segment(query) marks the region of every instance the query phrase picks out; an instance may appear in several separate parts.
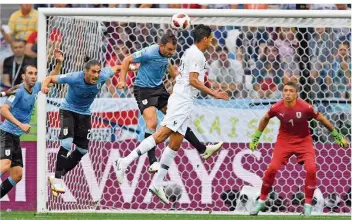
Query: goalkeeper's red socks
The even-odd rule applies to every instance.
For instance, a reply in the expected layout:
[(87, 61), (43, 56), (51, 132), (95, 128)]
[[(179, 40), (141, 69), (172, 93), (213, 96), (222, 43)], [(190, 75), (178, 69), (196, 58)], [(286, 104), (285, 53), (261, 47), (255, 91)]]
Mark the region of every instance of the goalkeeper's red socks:
[(316, 189), (316, 174), (315, 172), (311, 173), (306, 172), (308, 173), (307, 174), (305, 182), (305, 204), (312, 204), (312, 201), (315, 189)]
[(266, 201), (264, 200), (266, 200), (269, 193), (271, 192), (272, 186), (275, 180), (275, 175), (276, 177), (277, 170), (271, 168), (270, 164), (269, 167), (267, 171), (266, 171), (264, 176), (262, 185), (261, 189), (260, 200)]

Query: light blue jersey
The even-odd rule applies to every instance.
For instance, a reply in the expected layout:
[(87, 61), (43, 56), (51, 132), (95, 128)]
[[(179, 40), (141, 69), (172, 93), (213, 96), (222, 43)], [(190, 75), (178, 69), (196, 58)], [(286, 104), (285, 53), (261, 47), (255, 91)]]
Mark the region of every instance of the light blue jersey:
[(84, 71), (70, 73), (63, 75), (57, 76), (57, 82), (60, 84), (68, 84), (68, 90), (64, 99), (61, 104), (60, 109), (71, 111), (80, 114), (87, 115), (91, 115), (90, 107), (94, 100), (97, 94), (100, 92), (101, 88), (108, 79), (114, 75), (114, 73), (110, 67), (106, 67), (101, 70), (99, 77), (96, 84), (87, 84), (84, 79)]
[(163, 83), (163, 79), (167, 68), (169, 64), (168, 58), (160, 55), (159, 49), (159, 45), (154, 45), (150, 46), (143, 49), (134, 53), (133, 58), (134, 62), (140, 63), (140, 65), (137, 76), (135, 82), (135, 86), (146, 88), (154, 88), (159, 86)]
[[(10, 112), (17, 120), (24, 124), (28, 124), (31, 118), (37, 96), (41, 89), (41, 83), (37, 81), (32, 89), (32, 93), (30, 93), (25, 89), (24, 84), (21, 84), (19, 88), (17, 89), (16, 94), (10, 96), (5, 102), (5, 104), (8, 104), (11, 108)], [(0, 129), (14, 135), (20, 136), (24, 133), (21, 129), (11, 122), (6, 120), (0, 125)]]

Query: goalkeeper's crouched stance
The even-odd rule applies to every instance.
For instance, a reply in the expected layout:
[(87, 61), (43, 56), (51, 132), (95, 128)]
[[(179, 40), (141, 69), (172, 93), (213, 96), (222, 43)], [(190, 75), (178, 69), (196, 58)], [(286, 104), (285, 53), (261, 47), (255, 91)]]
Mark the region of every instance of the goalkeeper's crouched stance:
[(283, 87), (283, 99), (271, 107), (261, 120), (258, 128), (254, 135), (252, 140), (249, 145), (250, 148), (253, 152), (257, 147), (262, 133), (271, 118), (276, 116), (280, 121), (280, 127), (273, 153), (272, 160), (264, 176), (261, 191), (260, 198), (257, 203), (255, 208), (251, 211), (250, 215), (257, 215), (265, 206), (265, 202), (274, 182), (276, 174), (280, 168), (282, 164), (286, 164), (292, 155), (296, 155), (298, 163), (303, 165), (307, 173), (305, 184), (305, 194), (304, 215), (308, 216), (311, 215), (313, 194), (316, 187), (316, 172), (315, 151), (313, 145), (313, 141), (309, 131), (308, 122), (309, 118), (314, 118), (323, 124), (330, 131), (336, 142), (340, 147), (347, 147), (349, 144), (327, 119), (311, 105), (301, 99), (297, 99), (298, 95), (297, 90), (297, 84), (290, 82)]

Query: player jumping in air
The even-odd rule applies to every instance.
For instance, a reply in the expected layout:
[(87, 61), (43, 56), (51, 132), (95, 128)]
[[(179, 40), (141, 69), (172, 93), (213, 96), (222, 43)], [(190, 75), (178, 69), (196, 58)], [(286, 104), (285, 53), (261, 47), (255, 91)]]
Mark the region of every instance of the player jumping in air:
[[(43, 82), (42, 91), (45, 95), (49, 92), (48, 85), (52, 83), (55, 84), (68, 84), (68, 90), (59, 110), (60, 115), (61, 127), (59, 138), (61, 142), (60, 144), (60, 148), (57, 155), (55, 176), (50, 176), (49, 179), (53, 196), (57, 196), (60, 193), (66, 193), (61, 178), (68, 172), (74, 168), (88, 151), (88, 146), (89, 142), (88, 135), (91, 128), (91, 114), (90, 107), (96, 96), (100, 91), (102, 86), (109, 78), (113, 76), (116, 71), (120, 69), (119, 65), (112, 67), (101, 68), (101, 63), (96, 60), (90, 60), (85, 64), (84, 71), (69, 73), (64, 75), (52, 76), (47, 77)], [(75, 150), (71, 152), (69, 156), (66, 156), (71, 149), (73, 142), (76, 146)]]
[(123, 182), (125, 171), (131, 162), (150, 150), (155, 147), (155, 145), (163, 142), (170, 137), (169, 146), (165, 148), (160, 161), (160, 169), (156, 175), (155, 183), (149, 190), (163, 202), (168, 204), (169, 202), (161, 185), (165, 176), (175, 157), (185, 135), (190, 122), (190, 117), (192, 112), (194, 99), (197, 95), (199, 90), (218, 99), (228, 100), (229, 98), (226, 92), (218, 92), (208, 88), (204, 84), (204, 75), (206, 71), (206, 59), (203, 53), (211, 44), (213, 37), (212, 32), (209, 26), (202, 25), (198, 25), (193, 32), (195, 44), (186, 50), (181, 59), (180, 69), (180, 73), (176, 78), (176, 83), (174, 87), (173, 92), (168, 101), (168, 109), (159, 129), (154, 134), (143, 140), (139, 146), (135, 149), (125, 158), (118, 158), (115, 163), (116, 173), (117, 179), (119, 183)]
[[(0, 178), (5, 172), (10, 172), (9, 177), (0, 184), (0, 199), (4, 196), (22, 179), (23, 161), (20, 143), (20, 136), (24, 133), (30, 133), (30, 127), (29, 123), (31, 118), (38, 92), (41, 90), (41, 83), (37, 81), (37, 68), (31, 65), (29, 65), (24, 67), (24, 72), (22, 75), (23, 83), (19, 85), (15, 93), (9, 97), (1, 108), (1, 115), (6, 119), (0, 126)], [(55, 68), (49, 75), (55, 75), (59, 74), (62, 65), (63, 57), (61, 52), (57, 51), (55, 54), (57, 61)]]
[(283, 89), (283, 100), (273, 105), (260, 121), (259, 126), (249, 146), (252, 151), (256, 149), (263, 131), (272, 117), (277, 117), (280, 121), (280, 129), (274, 149), (272, 160), (264, 176), (261, 191), (260, 198), (257, 202), (256, 207), (249, 213), (256, 216), (265, 206), (265, 202), (274, 182), (276, 174), (282, 164), (286, 164), (292, 155), (296, 155), (299, 164), (303, 164), (307, 174), (305, 182), (305, 194), (304, 215), (308, 216), (311, 215), (313, 194), (316, 187), (316, 171), (315, 152), (308, 125), (308, 119), (314, 118), (323, 124), (331, 133), (337, 144), (346, 148), (349, 144), (327, 119), (311, 105), (304, 101), (298, 98), (298, 89), (296, 84), (292, 82), (288, 82)]
[[(177, 38), (171, 33), (163, 34), (159, 45), (156, 44), (143, 49), (125, 58), (122, 64), (118, 87), (119, 89), (126, 87), (126, 81), (127, 69), (131, 63), (140, 63), (138, 74), (135, 81), (134, 90), (134, 94), (139, 108), (146, 122), (146, 131), (143, 137), (147, 138), (153, 134), (154, 134), (157, 127), (157, 113), (156, 109), (160, 110), (165, 114), (167, 110), (167, 103), (170, 95), (165, 88), (163, 81), (166, 71), (170, 73), (171, 77), (175, 78), (177, 74), (171, 64), (169, 64), (169, 60), (175, 52), (177, 45)], [(221, 148), (223, 143), (221, 142), (215, 145), (210, 145), (206, 146), (198, 140), (192, 130), (188, 127), (184, 137), (194, 146), (204, 159), (207, 159)], [(154, 173), (160, 169), (160, 165), (157, 161), (155, 154), (155, 147), (148, 151), (149, 163), (150, 163), (149, 172)]]

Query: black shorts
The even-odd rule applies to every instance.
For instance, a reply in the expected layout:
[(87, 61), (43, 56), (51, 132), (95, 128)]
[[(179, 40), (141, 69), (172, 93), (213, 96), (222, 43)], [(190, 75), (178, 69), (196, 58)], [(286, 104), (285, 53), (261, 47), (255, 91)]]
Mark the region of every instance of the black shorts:
[(13, 167), (18, 166), (23, 167), (23, 161), (21, 148), (20, 143), (20, 137), (7, 132), (2, 130), (0, 130), (0, 159), (9, 159), (11, 162), (11, 167)]
[(90, 115), (86, 115), (80, 114), (66, 110), (60, 109), (59, 111), (60, 115), (60, 119), (61, 127), (59, 138), (60, 140), (65, 139), (69, 137), (73, 137), (73, 143), (77, 146), (78, 146), (84, 149), (87, 148), (88, 151), (88, 147), (89, 141), (88, 135), (90, 131), (91, 127), (91, 117)]
[(167, 105), (168, 99), (170, 95), (165, 88), (163, 84), (158, 87), (152, 88), (146, 88), (134, 86), (134, 95), (141, 113), (143, 114), (144, 109), (145, 109), (151, 106), (155, 106), (158, 110), (160, 110)]

